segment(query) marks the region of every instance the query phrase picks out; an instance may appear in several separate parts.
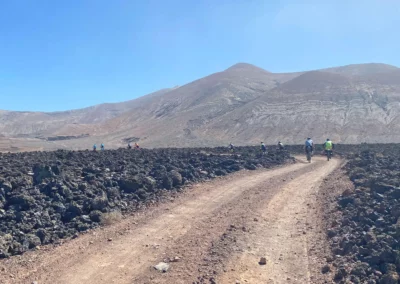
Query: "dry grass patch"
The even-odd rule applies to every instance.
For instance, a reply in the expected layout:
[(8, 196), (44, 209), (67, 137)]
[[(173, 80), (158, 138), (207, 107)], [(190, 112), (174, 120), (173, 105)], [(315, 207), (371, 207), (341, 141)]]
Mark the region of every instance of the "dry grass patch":
[(114, 224), (122, 220), (122, 215), (120, 211), (110, 211), (112, 212), (104, 213), (102, 214), (100, 218), (100, 224), (106, 226)]

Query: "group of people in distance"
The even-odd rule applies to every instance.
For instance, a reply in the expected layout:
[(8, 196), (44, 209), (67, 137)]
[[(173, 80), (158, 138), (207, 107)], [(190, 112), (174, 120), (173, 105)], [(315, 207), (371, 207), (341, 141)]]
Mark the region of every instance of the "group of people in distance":
[[(261, 150), (263, 154), (266, 154), (267, 152), (267, 148), (264, 142), (261, 142)], [(278, 150), (284, 150), (284, 146), (282, 142), (280, 140), (278, 143)], [(230, 151), (233, 152), (234, 150), (234, 146), (231, 142), (228, 147), (229, 147)]]
[[(310, 137), (306, 139), (305, 146), (305, 150), (306, 156), (308, 161), (311, 162), (311, 156), (313, 155), (314, 149), (314, 143), (313, 141)], [(328, 157), (328, 161), (329, 160), (331, 155), (332, 155), (332, 150), (334, 149), (334, 145), (330, 139), (328, 138), (323, 145), (324, 149), (325, 152)], [(261, 142), (261, 148), (262, 154), (266, 154), (267, 152), (267, 148), (264, 142)], [(278, 143), (278, 150), (284, 150), (285, 148), (282, 142), (280, 140)], [(235, 146), (231, 143), (230, 142), (229, 147), (230, 151), (233, 152)], [(139, 145), (135, 141), (134, 146), (135, 149), (140, 149)], [(93, 146), (93, 151), (97, 151), (97, 146), (95, 143)], [(129, 142), (127, 147), (128, 149), (132, 149), (131, 143)], [(105, 147), (103, 143), (101, 145), (101, 150), (104, 151)]]
[[(140, 148), (138, 144), (138, 143), (135, 142), (134, 144), (134, 148), (137, 149), (139, 149)], [(128, 146), (127, 148), (129, 149), (132, 149), (131, 143), (129, 141)]]
[[(308, 161), (311, 162), (311, 155), (313, 154), (314, 150), (314, 145), (313, 141), (310, 137), (306, 139), (305, 146), (305, 150), (307, 158)], [(334, 150), (334, 145), (332, 141), (328, 138), (323, 145), (324, 149), (325, 152), (328, 157), (328, 161), (332, 153), (333, 148)], [(263, 154), (267, 154), (267, 148), (264, 142), (261, 142), (261, 150)], [(280, 140), (278, 143), (278, 150), (284, 150), (285, 148), (282, 142)], [(231, 142), (228, 147), (229, 147), (230, 151), (233, 152), (235, 147)]]
[[(306, 139), (305, 146), (305, 150), (306, 156), (308, 161), (311, 162), (311, 156), (313, 155), (314, 149), (314, 145), (313, 141), (310, 137)], [(323, 145), (324, 150), (326, 155), (327, 155), (329, 162), (331, 155), (332, 157), (332, 152), (335, 146), (334, 145), (332, 141), (328, 138)]]
[[(93, 151), (97, 151), (97, 146), (95, 143), (93, 146)], [(101, 150), (104, 151), (105, 149), (105, 147), (103, 143), (101, 145)]]
[[(140, 148), (138, 144), (138, 143), (135, 142), (134, 145), (134, 149), (138, 149)], [(95, 143), (93, 146), (93, 151), (97, 151), (97, 146)], [(129, 142), (127, 147), (128, 149), (132, 149), (131, 143)], [(105, 149), (105, 147), (103, 143), (101, 145), (101, 150), (104, 151)]]

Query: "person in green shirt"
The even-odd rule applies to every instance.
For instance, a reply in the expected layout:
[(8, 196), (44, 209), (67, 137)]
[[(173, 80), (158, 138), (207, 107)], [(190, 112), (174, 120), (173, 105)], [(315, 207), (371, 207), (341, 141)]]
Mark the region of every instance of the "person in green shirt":
[(326, 154), (327, 156), (328, 162), (332, 156), (333, 151), (334, 147), (334, 145), (330, 139), (328, 138), (324, 144), (323, 146)]

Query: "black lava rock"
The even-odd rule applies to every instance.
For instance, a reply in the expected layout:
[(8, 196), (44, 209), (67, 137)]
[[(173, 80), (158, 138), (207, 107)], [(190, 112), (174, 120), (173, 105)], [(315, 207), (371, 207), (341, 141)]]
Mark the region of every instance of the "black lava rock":
[(192, 149), (159, 149), (151, 150), (141, 149), (140, 151), (123, 149), (97, 152), (85, 151), (67, 151), (16, 153), (0, 154), (0, 258), (22, 253), (39, 245), (52, 243), (64, 238), (72, 238), (81, 232), (100, 226), (103, 216), (114, 211), (122, 212), (133, 211), (143, 207), (148, 202), (157, 202), (163, 198), (163, 189), (176, 190), (189, 182), (197, 182), (217, 176), (221, 176), (245, 168), (255, 169), (259, 165), (266, 168), (293, 161), (287, 152), (271, 152), (266, 155), (260, 155), (258, 147), (237, 147), (234, 154), (227, 153), (226, 148)]

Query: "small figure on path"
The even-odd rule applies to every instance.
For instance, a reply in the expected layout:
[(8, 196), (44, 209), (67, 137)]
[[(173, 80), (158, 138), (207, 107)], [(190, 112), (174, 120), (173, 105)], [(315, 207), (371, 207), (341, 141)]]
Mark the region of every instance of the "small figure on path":
[(313, 140), (309, 137), (309, 139), (308, 137), (305, 143), (305, 151), (307, 159), (308, 162), (311, 163), (311, 158), (313, 154), (314, 148)]
[(324, 144), (323, 146), (325, 151), (326, 157), (327, 155), (327, 157), (328, 162), (331, 158), (333, 154), (334, 145), (330, 139), (328, 138)]
[(278, 143), (278, 149), (280, 150), (284, 150), (284, 146), (282, 142), (280, 140)]
[(267, 148), (265, 144), (263, 143), (265, 142), (261, 142), (261, 149), (264, 156), (267, 152)]

